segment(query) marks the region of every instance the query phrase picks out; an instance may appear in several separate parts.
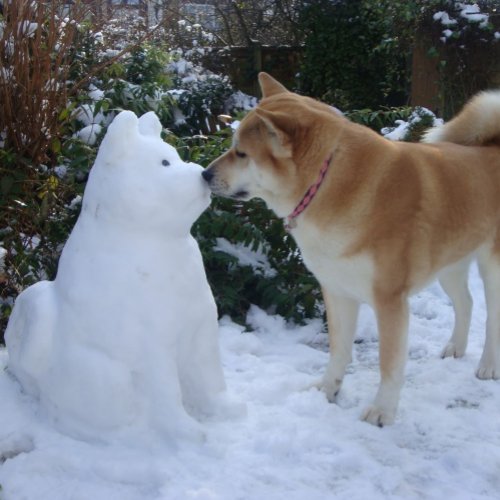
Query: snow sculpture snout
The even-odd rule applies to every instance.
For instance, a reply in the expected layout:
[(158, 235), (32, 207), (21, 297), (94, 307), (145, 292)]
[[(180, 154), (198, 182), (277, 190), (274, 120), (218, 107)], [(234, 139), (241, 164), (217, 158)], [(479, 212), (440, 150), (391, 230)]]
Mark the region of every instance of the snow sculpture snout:
[(56, 279), (37, 283), (19, 294), (5, 334), (9, 355), (9, 369), (27, 392), (39, 398), (42, 407), (62, 430), (78, 436), (107, 439), (114, 436), (148, 435), (149, 431), (171, 437), (198, 436), (200, 431), (199, 417), (214, 410), (224, 393), (225, 386), (219, 353), (217, 311), (206, 277), (198, 245), (190, 234), (192, 224), (211, 202), (209, 190), (202, 178), (200, 166), (183, 162), (174, 148), (160, 139), (161, 125), (155, 113), (147, 113), (138, 119), (133, 112), (124, 111), (115, 118), (103, 140), (85, 190), (80, 216), (62, 252)]

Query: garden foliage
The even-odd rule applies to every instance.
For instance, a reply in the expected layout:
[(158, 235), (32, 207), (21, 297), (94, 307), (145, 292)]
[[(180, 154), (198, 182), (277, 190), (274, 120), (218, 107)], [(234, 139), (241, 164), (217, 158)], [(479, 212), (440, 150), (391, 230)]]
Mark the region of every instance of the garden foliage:
[[(207, 72), (188, 59), (189, 54), (144, 42), (125, 50), (108, 46), (102, 31), (96, 32), (91, 22), (72, 20), (74, 38), (66, 45), (46, 47), (46, 37), (55, 37), (61, 28), (60, 23), (70, 21), (61, 17), (59, 11), (38, 11), (38, 23), (32, 25), (28, 41), (25, 32), (17, 43), (26, 45), (26, 58), (42, 50), (50, 50), (43, 78), (58, 77), (57, 85), (62, 97), (56, 102), (51, 101), (50, 118), (55, 117), (57, 125), (45, 137), (43, 124), (30, 132), (15, 120), (2, 122), (3, 140), (1, 145), (2, 193), (0, 208), (1, 226), (0, 243), (7, 251), (4, 281), (1, 285), (2, 331), (16, 295), (35, 281), (54, 278), (60, 251), (77, 217), (86, 179), (107, 126), (119, 110), (130, 109), (139, 115), (153, 109), (160, 118), (165, 130), (165, 140), (176, 146), (184, 159), (206, 165), (231, 145), (232, 128), (217, 127), (213, 117), (220, 113), (239, 113), (255, 104), (255, 99), (236, 94), (227, 79)], [(282, 224), (258, 201), (239, 206), (228, 200), (216, 199), (211, 209), (204, 214), (193, 229), (203, 251), (209, 279), (221, 313), (243, 321), (251, 303), (279, 312), (288, 318), (298, 320), (321, 313), (319, 290), (311, 275), (306, 271), (291, 238), (284, 232)], [(17, 99), (18, 81), (4, 72), (0, 76), (4, 102)], [(36, 144), (36, 139), (43, 139), (36, 155), (19, 147), (10, 134), (24, 130), (23, 143)], [(26, 60), (16, 61), (4, 53), (4, 66), (15, 74)], [(6, 16), (2, 24), (4, 51), (10, 41), (11, 17)], [(35, 100), (43, 107), (44, 85), (31, 88)], [(59, 61), (56, 56), (68, 61), (63, 71), (54, 66)]]
[(408, 103), (411, 78), (413, 49), (417, 45), (424, 47), (430, 60), (435, 62), (439, 72), (435, 78), (439, 88), (442, 111), (447, 118), (454, 115), (471, 95), (491, 84), (500, 67), (492, 58), (500, 38), (498, 19), (498, 0), (323, 0), (313, 1), (303, 0), (301, 9), (300, 22), (304, 32), (304, 59), (300, 77), (300, 90), (306, 94), (318, 97), (344, 110), (370, 107), (377, 110), (380, 106), (400, 106)]
[[(350, 109), (370, 107), (375, 108), (381, 105), (397, 106), (405, 104), (409, 85), (409, 63), (408, 53), (397, 33), (396, 19), (405, 14), (412, 2), (392, 2), (386, 1), (376, 2), (369, 0), (343, 0), (339, 1), (319, 0), (304, 3), (300, 21), (305, 31), (305, 48), (304, 61), (300, 78), (300, 87), (303, 93), (317, 97), (342, 109)], [(394, 13), (401, 9), (396, 18)]]
[[(0, 239), (0, 247), (7, 249), (4, 277), (0, 274), (0, 333), (4, 327), (16, 295), (34, 281), (54, 278), (60, 251), (78, 215), (84, 184), (107, 126), (118, 111), (128, 108), (140, 115), (153, 109), (164, 125), (164, 138), (176, 147), (183, 158), (206, 166), (232, 144), (232, 129), (222, 127), (215, 117), (220, 113), (239, 116), (255, 105), (255, 100), (235, 91), (226, 77), (209, 73), (199, 65), (206, 43), (213, 39), (204, 32), (186, 49), (175, 48), (165, 42), (173, 38), (163, 26), (148, 32), (127, 30), (115, 19), (99, 25), (86, 9), (89, 2), (73, 2), (71, 11), (62, 11), (62, 2), (4, 2), (4, 17), (0, 21)], [(431, 15), (437, 8), (454, 7), (458, 1), (432, 0), (418, 2), (354, 0), (334, 1), (299, 2), (302, 26), (306, 32), (304, 64), (300, 76), (300, 90), (344, 109), (350, 119), (389, 134), (399, 126), (409, 133), (402, 138), (415, 141), (424, 125), (435, 123), (430, 112), (405, 108), (409, 85), (409, 55), (417, 23), (437, 22)], [(319, 286), (303, 264), (293, 239), (284, 231), (283, 224), (259, 200), (243, 204), (217, 198), (192, 229), (202, 248), (208, 276), (221, 314), (243, 321), (251, 303), (295, 321), (323, 314)], [(492, 27), (469, 26), (459, 22), (447, 39), (456, 42)], [(440, 43), (441, 29), (438, 25), (435, 44)], [(190, 28), (184, 23), (176, 26), (176, 30)]]
[(472, 95), (493, 85), (498, 87), (498, 76), (500, 69), (498, 61), (500, 37), (498, 11), (500, 5), (498, 0), (463, 1), (455, 0), (427, 0), (427, 8), (421, 11), (416, 32), (421, 44), (426, 48), (428, 57), (434, 61), (439, 72), (439, 82), (442, 114), (447, 119), (455, 115)]

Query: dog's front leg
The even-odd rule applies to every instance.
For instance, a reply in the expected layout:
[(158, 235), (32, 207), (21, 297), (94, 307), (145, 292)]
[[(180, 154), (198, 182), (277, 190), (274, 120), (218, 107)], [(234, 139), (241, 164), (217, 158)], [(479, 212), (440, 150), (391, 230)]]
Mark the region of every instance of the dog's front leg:
[(337, 395), (341, 387), (347, 365), (352, 361), (352, 347), (356, 326), (359, 308), (359, 303), (352, 299), (333, 294), (323, 287), (322, 289), (327, 315), (330, 349), (330, 358), (321, 386), (327, 397), (330, 402), (334, 402)]
[(406, 296), (377, 294), (375, 304), (379, 334), (379, 347), (381, 382), (374, 403), (363, 412), (362, 419), (370, 423), (381, 427), (394, 422), (401, 390), (404, 380), (404, 370), (407, 353), (407, 343), (409, 316), (409, 308)]
[(500, 273), (499, 258), (498, 254), (490, 253), (488, 248), (479, 253), (479, 268), (484, 284), (487, 313), (486, 332), (486, 338), (481, 359), (475, 375), (480, 379), (500, 379)]

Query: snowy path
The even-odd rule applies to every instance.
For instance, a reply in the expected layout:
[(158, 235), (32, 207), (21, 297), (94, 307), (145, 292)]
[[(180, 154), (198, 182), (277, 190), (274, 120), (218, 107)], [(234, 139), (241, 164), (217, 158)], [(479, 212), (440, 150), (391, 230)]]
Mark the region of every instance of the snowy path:
[[(452, 498), (456, 500), (500, 499), (500, 381), (478, 381), (473, 375), (481, 353), (485, 313), (480, 282), (473, 268), (471, 290), (476, 300), (469, 349), (464, 360), (439, 359), (439, 353), (450, 333), (453, 320), (451, 306), (436, 284), (413, 299), (409, 362), (397, 423), (382, 430), (357, 421), (362, 409), (374, 396), (378, 380), (376, 340), (373, 315), (363, 308), (354, 358), (337, 405), (329, 404), (318, 390), (302, 390), (321, 375), (327, 360), (326, 337), (318, 320), (302, 328), (288, 329), (280, 318), (268, 316), (257, 309), (252, 310), (248, 320), (257, 331), (249, 334), (227, 320), (221, 321), (221, 338), (224, 366), (229, 389), (247, 404), (247, 415), (228, 421), (206, 422), (207, 440), (203, 445), (187, 445), (176, 451), (158, 445), (147, 451), (75, 441), (52, 430), (41, 417), (36, 418), (31, 401), (20, 394), (17, 386), (4, 371), (0, 373), (0, 500), (219, 500), (434, 499)], [(2, 368), (6, 363), (7, 354), (2, 350), (0, 358)]]

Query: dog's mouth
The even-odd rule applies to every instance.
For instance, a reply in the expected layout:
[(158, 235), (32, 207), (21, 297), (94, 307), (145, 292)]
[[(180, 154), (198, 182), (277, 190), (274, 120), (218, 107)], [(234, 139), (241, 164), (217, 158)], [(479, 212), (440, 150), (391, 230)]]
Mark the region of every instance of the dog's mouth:
[(251, 196), (248, 190), (244, 189), (232, 189), (230, 185), (224, 180), (216, 178), (209, 178), (208, 185), (213, 195), (240, 201), (244, 201), (249, 200)]
[(230, 195), (230, 198), (237, 200), (244, 200), (248, 199), (249, 195), (248, 191), (242, 190), (240, 190)]

